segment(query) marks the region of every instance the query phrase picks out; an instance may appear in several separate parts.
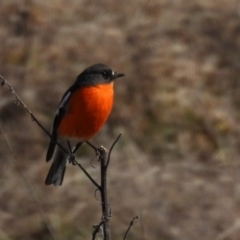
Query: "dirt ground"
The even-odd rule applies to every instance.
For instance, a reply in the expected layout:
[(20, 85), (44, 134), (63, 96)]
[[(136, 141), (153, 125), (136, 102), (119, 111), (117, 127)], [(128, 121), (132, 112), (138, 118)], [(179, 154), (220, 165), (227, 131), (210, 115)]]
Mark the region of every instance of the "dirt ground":
[[(25, 1), (9, 0), (0, 2), (0, 74), (8, 80), (25, 103), (43, 125), (49, 130), (57, 107), (62, 95), (84, 68), (98, 62), (104, 63), (127, 76), (115, 82), (115, 103), (111, 116), (102, 131), (90, 141), (97, 146), (103, 145), (109, 148), (120, 132), (124, 133), (113, 151), (108, 177), (109, 197), (112, 211), (111, 226), (112, 239), (122, 239), (130, 221), (136, 215), (140, 216), (138, 223), (131, 230), (128, 240), (138, 239), (175, 240), (240, 240), (240, 70), (240, 3), (236, 0), (153, 0), (105, 1), (83, 0)], [(25, 111), (14, 103), (14, 99), (6, 86), (0, 88), (0, 240), (10, 240), (91, 239), (94, 224), (99, 223), (101, 217), (99, 200), (94, 197), (95, 188), (78, 167), (69, 166), (62, 187), (45, 186), (44, 181), (50, 165), (45, 159), (49, 139)], [(85, 145), (78, 153), (78, 159), (94, 178), (99, 180), (99, 165), (92, 150)]]

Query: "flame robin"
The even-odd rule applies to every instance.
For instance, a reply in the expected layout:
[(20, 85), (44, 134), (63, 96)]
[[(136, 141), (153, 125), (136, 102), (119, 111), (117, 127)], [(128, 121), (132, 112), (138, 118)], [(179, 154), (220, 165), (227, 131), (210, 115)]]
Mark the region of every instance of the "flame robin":
[[(112, 109), (114, 93), (113, 85), (113, 81), (118, 78), (124, 76), (124, 74), (114, 72), (111, 68), (103, 64), (96, 64), (85, 69), (77, 78), (75, 82), (66, 92), (63, 96), (56, 114), (53, 124), (51, 134), (51, 139), (47, 153), (46, 160), (47, 162), (51, 160), (56, 146), (56, 141), (66, 144), (70, 140), (78, 140), (78, 142), (83, 142), (88, 140), (98, 133), (106, 121)], [(45, 182), (46, 185), (54, 184), (56, 186), (62, 185), (67, 162), (68, 162), (68, 155), (57, 146), (57, 148), (55, 156)]]

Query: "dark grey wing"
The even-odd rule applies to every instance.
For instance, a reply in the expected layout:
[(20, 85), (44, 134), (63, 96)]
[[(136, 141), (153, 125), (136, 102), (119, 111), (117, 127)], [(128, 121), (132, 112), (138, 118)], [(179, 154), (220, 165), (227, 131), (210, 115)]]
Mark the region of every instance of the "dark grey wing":
[(52, 128), (51, 138), (48, 149), (46, 159), (47, 162), (50, 161), (53, 155), (55, 149), (57, 138), (57, 130), (60, 123), (65, 113), (65, 109), (61, 108), (59, 108), (58, 112), (55, 117)]
[(57, 138), (57, 130), (60, 124), (63, 117), (67, 110), (67, 104), (69, 100), (72, 93), (76, 90), (76, 86), (74, 85), (68, 89), (62, 98), (58, 110), (54, 119), (54, 120), (51, 133), (51, 138), (48, 149), (46, 157), (46, 162), (50, 161), (53, 155), (55, 149)]

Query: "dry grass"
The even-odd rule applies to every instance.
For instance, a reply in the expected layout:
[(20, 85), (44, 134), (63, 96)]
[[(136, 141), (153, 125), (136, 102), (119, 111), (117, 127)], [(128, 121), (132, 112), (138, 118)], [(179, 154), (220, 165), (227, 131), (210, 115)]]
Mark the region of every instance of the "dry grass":
[[(60, 98), (65, 90), (85, 67), (96, 62), (106, 63), (118, 71), (126, 73), (126, 77), (116, 82), (116, 100), (113, 112), (106, 126), (99, 135), (91, 141), (96, 144), (102, 144), (108, 148), (120, 131), (124, 133), (113, 154), (109, 175), (109, 195), (112, 208), (112, 231), (113, 239), (120, 239), (133, 216), (140, 215), (139, 224), (132, 229), (129, 239), (160, 239), (164, 240), (179, 239), (202, 239), (235, 240), (239, 239), (240, 229), (239, 221), (240, 215), (240, 176), (239, 159), (240, 133), (239, 120), (240, 86), (239, 82), (240, 68), (240, 31), (239, 2), (235, 0), (225, 0), (213, 1), (204, 0), (184, 1), (155, 0), (127, 1), (89, 1), (85, 0), (57, 1), (23, 1), (10, 0), (1, 2), (0, 15), (0, 73), (10, 81), (18, 93), (40, 121), (49, 129)], [(0, 161), (0, 240), (51, 239), (49, 228), (58, 239), (90, 239), (92, 228), (100, 219), (99, 205), (94, 196), (94, 189), (80, 170), (69, 166), (63, 187), (57, 189), (44, 186), (44, 180), (49, 167), (44, 161), (48, 139), (23, 110), (15, 106), (9, 93), (4, 89), (0, 89)], [(98, 178), (98, 169), (92, 169), (88, 163), (94, 154), (85, 147), (80, 153), (80, 160), (94, 176)]]

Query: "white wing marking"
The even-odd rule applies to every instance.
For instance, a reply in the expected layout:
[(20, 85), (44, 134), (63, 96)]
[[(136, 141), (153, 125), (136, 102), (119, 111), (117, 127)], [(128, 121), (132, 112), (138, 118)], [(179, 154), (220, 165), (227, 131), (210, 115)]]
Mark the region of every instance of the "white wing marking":
[(62, 100), (56, 113), (57, 116), (59, 114), (59, 110), (60, 108), (64, 108), (64, 106), (68, 100), (71, 94), (71, 92), (70, 90)]

